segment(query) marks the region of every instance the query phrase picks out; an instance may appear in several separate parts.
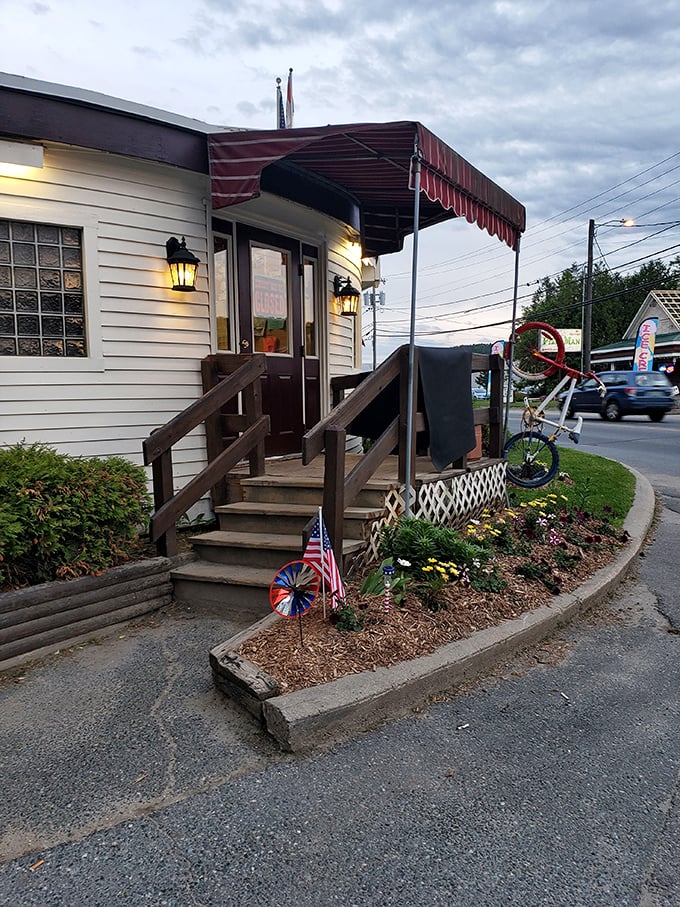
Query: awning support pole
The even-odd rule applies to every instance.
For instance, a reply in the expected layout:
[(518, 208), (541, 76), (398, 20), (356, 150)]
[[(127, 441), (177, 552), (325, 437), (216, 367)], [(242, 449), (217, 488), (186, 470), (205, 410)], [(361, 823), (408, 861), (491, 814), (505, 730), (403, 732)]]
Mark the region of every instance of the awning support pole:
[(504, 446), (507, 435), (508, 427), (510, 403), (514, 395), (513, 388), (513, 373), (514, 353), (516, 338), (516, 326), (518, 295), (520, 246), (521, 234), (517, 233), (516, 240), (513, 303), (511, 334), (510, 342), (511, 344), (508, 362), (507, 391), (506, 396), (503, 429), (502, 446)]
[(413, 253), (412, 258), (411, 291), (410, 331), (408, 365), (408, 392), (405, 460), (406, 471), (405, 482), (405, 516), (410, 517), (411, 478), (413, 455), (414, 389), (415, 355), (415, 336), (418, 254), (419, 223), (421, 169), (421, 163), (418, 150), (418, 139), (416, 134), (412, 163), (414, 175)]

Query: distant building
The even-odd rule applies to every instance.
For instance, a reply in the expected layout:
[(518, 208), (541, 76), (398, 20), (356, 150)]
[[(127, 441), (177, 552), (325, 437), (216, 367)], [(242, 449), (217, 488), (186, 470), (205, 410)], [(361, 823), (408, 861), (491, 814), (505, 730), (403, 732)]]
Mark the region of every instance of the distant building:
[(675, 384), (680, 384), (680, 290), (654, 290), (649, 293), (620, 341), (594, 349), (591, 355), (591, 362), (594, 370), (617, 369), (621, 370), (632, 369), (636, 339), (639, 325), (647, 318), (655, 317), (659, 319), (656, 337), (653, 366), (655, 370), (664, 369)]

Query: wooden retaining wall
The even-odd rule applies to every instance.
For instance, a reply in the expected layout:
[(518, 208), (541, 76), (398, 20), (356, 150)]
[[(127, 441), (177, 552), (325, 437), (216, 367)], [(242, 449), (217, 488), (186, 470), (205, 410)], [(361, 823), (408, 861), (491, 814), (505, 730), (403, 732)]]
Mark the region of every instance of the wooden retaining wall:
[(60, 647), (94, 635), (102, 629), (159, 609), (173, 601), (169, 559), (159, 557), (114, 568), (98, 576), (88, 576), (68, 581), (48, 583), (0, 594), (0, 670)]

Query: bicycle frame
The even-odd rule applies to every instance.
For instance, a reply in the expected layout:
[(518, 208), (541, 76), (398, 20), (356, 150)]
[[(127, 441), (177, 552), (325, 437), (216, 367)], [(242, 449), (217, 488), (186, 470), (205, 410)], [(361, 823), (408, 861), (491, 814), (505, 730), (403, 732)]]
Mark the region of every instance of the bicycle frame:
[[(583, 417), (578, 415), (574, 426), (570, 428), (567, 422), (567, 416), (576, 384), (579, 378), (596, 378), (600, 386), (600, 393), (602, 397), (606, 391), (604, 387), (592, 373), (586, 374), (550, 359), (536, 350), (532, 354), (537, 358), (549, 364), (555, 365), (565, 373), (553, 390), (536, 407), (531, 403), (529, 397), (524, 397), (525, 409), (522, 416), (522, 424), (528, 423), (528, 429), (532, 431), (535, 423), (539, 431), (543, 431), (543, 426), (547, 425), (555, 429), (547, 438), (553, 442), (561, 432), (566, 431), (570, 439), (575, 443), (579, 442), (583, 424)], [(558, 421), (554, 421), (548, 418), (545, 413), (546, 408), (557, 396), (568, 383), (569, 389), (559, 414)], [(527, 421), (527, 410), (529, 417)]]

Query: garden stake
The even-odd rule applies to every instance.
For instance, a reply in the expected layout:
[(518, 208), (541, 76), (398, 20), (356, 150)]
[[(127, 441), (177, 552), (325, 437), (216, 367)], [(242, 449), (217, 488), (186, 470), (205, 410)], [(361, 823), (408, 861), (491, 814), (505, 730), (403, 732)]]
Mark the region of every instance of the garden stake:
[(384, 597), (383, 612), (388, 614), (390, 610), (391, 588), (392, 580), (394, 572), (394, 566), (383, 566)]

